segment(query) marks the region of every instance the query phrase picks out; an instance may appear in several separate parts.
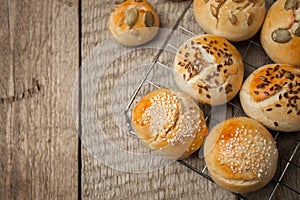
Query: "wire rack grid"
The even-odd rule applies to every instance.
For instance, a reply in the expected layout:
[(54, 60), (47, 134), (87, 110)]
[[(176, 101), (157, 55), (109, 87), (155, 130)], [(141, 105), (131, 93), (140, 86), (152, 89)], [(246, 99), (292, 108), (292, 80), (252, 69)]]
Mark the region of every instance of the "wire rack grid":
[[(296, 133), (291, 133), (293, 134), (270, 131), (276, 140), (279, 152), (279, 160), (276, 174), (272, 181), (259, 192), (255, 194), (251, 193), (246, 195), (235, 194), (238, 199), (253, 199), (259, 197), (261, 199), (278, 199), (276, 192), (280, 189), (284, 195), (287, 192), (291, 193), (296, 199), (300, 199), (300, 185), (299, 181), (300, 177), (297, 178), (297, 173), (300, 173), (300, 164), (298, 160), (300, 152), (300, 140)], [(166, 70), (173, 74), (172, 67), (165, 64), (159, 60), (162, 54), (166, 48), (171, 48), (176, 51), (179, 48), (175, 45), (170, 43), (174, 31), (180, 31), (192, 37), (197, 35), (194, 32), (185, 27), (181, 24), (185, 16), (193, 13), (193, 9), (192, 6), (193, 0), (191, 0), (188, 5), (184, 10), (174, 26), (171, 33), (163, 44), (160, 50), (154, 58), (148, 69), (137, 86), (130, 99), (124, 111), (127, 121), (128, 128), (130, 133), (135, 136), (135, 134), (130, 125), (130, 112), (132, 109), (134, 103), (139, 101), (138, 95), (142, 87), (146, 84), (150, 85), (154, 88), (162, 88), (160, 87), (169, 88), (162, 83), (151, 81), (153, 80), (148, 79), (150, 73), (159, 68)], [(242, 43), (236, 43), (234, 44), (241, 53), (245, 67), (245, 71), (246, 77), (253, 71), (262, 65), (272, 62), (264, 53), (259, 40), (252, 38)], [(204, 160), (201, 166), (191, 164), (188, 160), (184, 160), (178, 161), (179, 163), (203, 177), (213, 182), (213, 181), (208, 172)], [(226, 104), (227, 107), (233, 110), (228, 118), (239, 116), (245, 116), (237, 97)], [(251, 52), (264, 54), (261, 65), (251, 58)], [(210, 109), (206, 107), (200, 107), (204, 109), (207, 121), (213, 120), (217, 123), (219, 121), (210, 117)], [(285, 175), (290, 171), (296, 173), (295, 180), (290, 179), (286, 180)]]

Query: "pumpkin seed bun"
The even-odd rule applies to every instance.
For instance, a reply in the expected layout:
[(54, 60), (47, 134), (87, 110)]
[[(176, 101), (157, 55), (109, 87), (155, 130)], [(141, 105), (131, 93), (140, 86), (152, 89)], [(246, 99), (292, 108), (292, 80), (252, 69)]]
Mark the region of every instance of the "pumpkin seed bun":
[(264, 0), (194, 0), (194, 6), (193, 6), (195, 18), (203, 30), (208, 33), (213, 34), (224, 37), (228, 40), (236, 42), (241, 41), (248, 39), (256, 34), (260, 28), (263, 22), (265, 15), (266, 9)]
[(240, 99), (243, 109), (248, 116), (260, 122), (270, 129), (287, 132), (296, 131), (300, 131), (300, 68), (297, 68), (290, 65), (282, 64), (270, 64), (261, 67), (254, 71), (244, 82), (240, 92)]
[(116, 41), (124, 45), (129, 46), (135, 46), (140, 45), (146, 43), (155, 37), (158, 31), (159, 23), (160, 25), (160, 20), (158, 15), (154, 8), (146, 1), (142, 0), (127, 0), (119, 4), (116, 4), (112, 11), (109, 21), (109, 29)]
[(264, 49), (267, 54), (274, 62), (279, 63), (283, 63), (290, 64), (296, 66), (300, 66), (300, 0), (277, 0), (272, 6), (269, 10), (262, 28), (261, 35), (261, 43)]

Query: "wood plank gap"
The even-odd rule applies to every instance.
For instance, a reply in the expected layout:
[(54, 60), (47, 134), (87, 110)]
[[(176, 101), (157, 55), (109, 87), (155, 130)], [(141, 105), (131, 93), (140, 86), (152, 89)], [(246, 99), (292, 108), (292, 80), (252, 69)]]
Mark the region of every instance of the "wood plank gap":
[(82, 77), (82, 67), (81, 69), (82, 63), (82, 0), (78, 0), (78, 27), (79, 25), (78, 31), (79, 39), (78, 37), (79, 43), (79, 49), (78, 47), (79, 55), (79, 60), (78, 58), (79, 63), (79, 67), (78, 72), (79, 72), (78, 77), (78, 199), (82, 199), (82, 184), (81, 186), (82, 178), (82, 150), (81, 152), (82, 146), (81, 140), (82, 132), (82, 125), (81, 121), (82, 117), (81, 115), (82, 107), (82, 83), (81, 85)]

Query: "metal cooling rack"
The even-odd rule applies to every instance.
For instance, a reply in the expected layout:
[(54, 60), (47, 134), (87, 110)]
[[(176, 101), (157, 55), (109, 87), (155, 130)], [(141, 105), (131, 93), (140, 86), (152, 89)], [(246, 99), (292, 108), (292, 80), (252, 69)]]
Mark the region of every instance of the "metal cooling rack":
[[(270, 200), (276, 198), (275, 194), (280, 188), (284, 191), (282, 193), (290, 192), (294, 194), (297, 199), (300, 199), (300, 182), (293, 183), (293, 180), (285, 180), (285, 176), (291, 167), (296, 171), (296, 181), (297, 179), (297, 169), (300, 174), (300, 164), (298, 160), (294, 161), (293, 159), (299, 158), (300, 152), (300, 138), (293, 134), (270, 131), (276, 140), (279, 153), (277, 172), (272, 181), (266, 186), (260, 190), (261, 194), (265, 194), (265, 198), (258, 194), (251, 193), (246, 195), (235, 194), (238, 199), (253, 199), (258, 197), (261, 199), (266, 199)], [(187, 13), (193, 12), (192, 4), (194, 0), (191, 0), (177, 21), (168, 37), (157, 54), (153, 59), (147, 71), (142, 78), (141, 82), (137, 86), (128, 103), (124, 111), (126, 117), (129, 130), (132, 135), (135, 135), (130, 126), (130, 120), (129, 113), (133, 106), (134, 102), (140, 101), (137, 97), (142, 87), (146, 84), (148, 84), (155, 88), (160, 88), (165, 86), (160, 83), (151, 81), (148, 77), (151, 72), (156, 69), (154, 66), (159, 67), (172, 72), (172, 67), (166, 65), (159, 61), (159, 58), (166, 48), (171, 48), (176, 51), (178, 48), (168, 42), (172, 37), (174, 32), (179, 30), (191, 36), (192, 37), (197, 35), (180, 24)], [(250, 72), (258, 68), (252, 61), (251, 58), (246, 59), (250, 54), (250, 49), (256, 49), (263, 52), (260, 42), (252, 38), (252, 39), (243, 42), (243, 45), (247, 47), (242, 51), (240, 50), (246, 70), (247, 68)], [(184, 166), (205, 178), (213, 182), (213, 181), (208, 172), (205, 163), (200, 167), (196, 167), (189, 163), (187, 159), (186, 160), (177, 161)], [(229, 101), (226, 105), (236, 111), (233, 112), (231, 117), (239, 116), (243, 111), (240, 105), (233, 100)], [(284, 138), (288, 137), (289, 153), (281, 153), (287, 145), (280, 145), (282, 140), (281, 136)], [(272, 63), (272, 61), (266, 56), (263, 64)], [(216, 120), (210, 118), (210, 112), (204, 112), (207, 117), (206, 120)], [(239, 43), (233, 43), (239, 50)], [(300, 133), (295, 133), (299, 135)]]

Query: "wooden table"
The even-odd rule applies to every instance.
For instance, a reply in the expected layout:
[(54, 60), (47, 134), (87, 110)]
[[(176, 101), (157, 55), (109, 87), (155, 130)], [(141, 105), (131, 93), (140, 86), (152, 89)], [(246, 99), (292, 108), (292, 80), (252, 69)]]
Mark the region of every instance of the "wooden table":
[[(152, 172), (142, 173), (132, 173), (117, 171), (97, 161), (82, 144), (78, 136), (78, 128), (73, 113), (72, 102), (74, 83), (79, 73), (79, 68), (85, 59), (97, 45), (110, 37), (107, 24), (113, 2), (108, 0), (25, 0), (21, 1), (13, 0), (0, 0), (0, 112), (0, 137), (0, 199), (139, 199), (236, 199), (236, 196), (224, 190), (180, 164), (176, 162), (171, 165)], [(161, 26), (165, 28), (172, 28), (189, 2), (173, 2), (169, 0), (150, 0), (157, 10), (161, 18)], [(149, 55), (138, 55), (146, 63), (152, 60), (155, 52)], [(124, 66), (131, 64), (130, 56), (124, 59)], [(198, 28), (191, 23), (189, 29), (196, 33)], [(284, 191), (279, 190), (277, 198), (284, 196)], [(182, 23), (189, 24), (191, 19), (185, 18)], [(256, 59), (255, 55), (250, 59)]]

